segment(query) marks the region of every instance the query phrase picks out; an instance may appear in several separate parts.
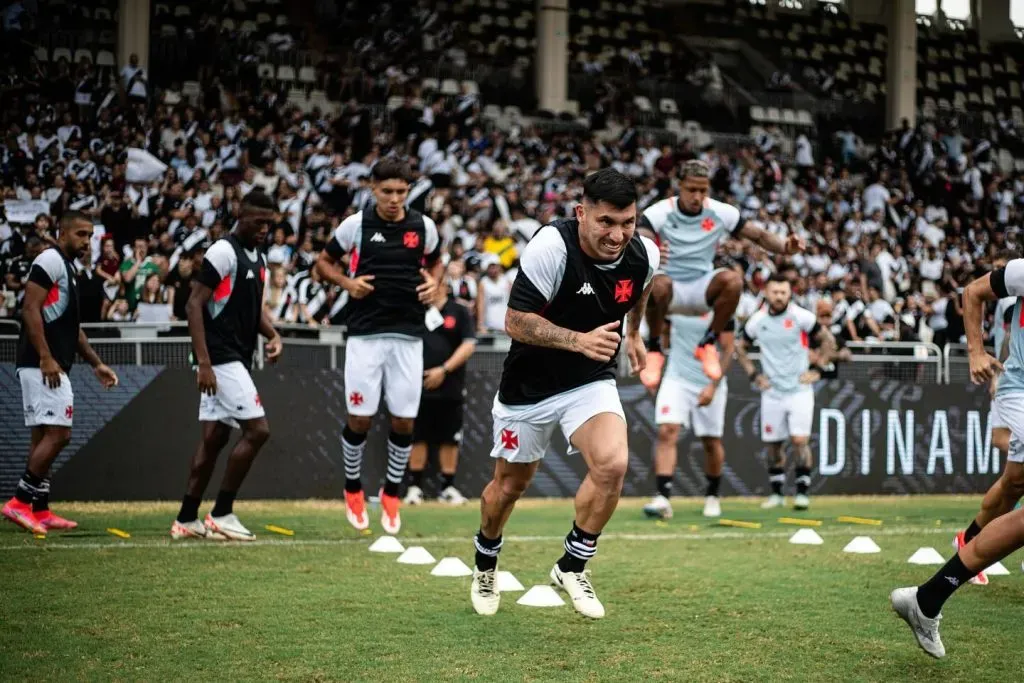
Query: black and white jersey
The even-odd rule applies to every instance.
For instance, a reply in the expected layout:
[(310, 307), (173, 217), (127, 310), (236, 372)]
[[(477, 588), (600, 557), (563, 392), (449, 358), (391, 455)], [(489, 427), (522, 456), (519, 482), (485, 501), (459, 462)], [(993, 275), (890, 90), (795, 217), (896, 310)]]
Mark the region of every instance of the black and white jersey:
[[(73, 262), (68, 260), (58, 248), (53, 247), (45, 250), (33, 260), (27, 281), (33, 282), (48, 291), (42, 309), (44, 337), (52, 355), (64, 372), (69, 372), (75, 360), (80, 322), (80, 311), (78, 289)], [(38, 351), (28, 338), (26, 324), (20, 329), (16, 361), (16, 367), (39, 368), (40, 362)]]
[[(585, 255), (579, 243), (579, 221), (564, 218), (540, 229), (525, 249), (520, 260), (520, 268), (513, 285), (508, 306), (512, 310), (537, 314), (559, 327), (580, 332), (588, 332), (604, 324), (619, 321), (637, 304), (659, 265), (659, 251), (654, 242), (637, 234), (628, 244), (618, 260), (608, 263), (596, 261)], [(614, 378), (616, 361), (601, 362), (592, 360), (579, 353), (527, 344), (513, 340), (505, 361), (499, 389), (499, 400), (506, 405), (531, 404), (595, 381)]]
[(326, 247), (328, 254), (339, 261), (346, 253), (350, 254), (348, 273), (350, 278), (373, 274), (373, 292), (361, 299), (351, 299), (345, 307), (343, 316), (349, 336), (364, 336), (383, 335), (421, 338), (425, 331), (424, 319), (425, 309), (418, 299), (416, 289), (423, 281), (420, 270), (424, 265), (436, 262), (440, 251), (438, 231), (433, 220), (415, 211), (408, 211), (401, 222), (389, 222), (380, 217), (374, 208), (354, 214), (340, 224)]
[(229, 235), (215, 242), (207, 251), (196, 280), (214, 291), (203, 312), (206, 343), (212, 365), (217, 365), (238, 361), (250, 369), (255, 351), (262, 311), (266, 269), (264, 257), (258, 250), (246, 250), (234, 234)]

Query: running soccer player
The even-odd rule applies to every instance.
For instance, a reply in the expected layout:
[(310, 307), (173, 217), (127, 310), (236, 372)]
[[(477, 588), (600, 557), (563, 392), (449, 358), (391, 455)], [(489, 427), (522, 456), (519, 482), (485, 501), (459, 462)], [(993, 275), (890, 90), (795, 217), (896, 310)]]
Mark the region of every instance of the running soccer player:
[(596, 595), (585, 566), (596, 553), (598, 538), (617, 506), (628, 462), (627, 428), (615, 381), (616, 358), (622, 339), (619, 328), (627, 314), (626, 349), (634, 373), (643, 369), (646, 352), (639, 331), (650, 283), (660, 260), (657, 245), (636, 233), (636, 187), (628, 177), (608, 167), (585, 178), (583, 202), (575, 207), (575, 218), (559, 220), (540, 229), (525, 248), (511, 293), (505, 327), (512, 340), (493, 407), (495, 475), (482, 493), (480, 529), (475, 538), (476, 556), (470, 599), (477, 614), (495, 614), (501, 601), (496, 582), (496, 568), (504, 527), (516, 503), (530, 483), (548, 447), (555, 428), (560, 428), (570, 445), (570, 453), (580, 452), (590, 471), (576, 494), (574, 523), (564, 542), (565, 552), (549, 573), (551, 582), (569, 594), (575, 609), (589, 618), (602, 618), (606, 611)]
[(16, 370), (21, 385), (25, 425), (31, 429), (31, 444), (26, 469), (18, 483), (14, 495), (2, 508), (2, 516), (35, 534), (44, 534), (49, 530), (74, 529), (78, 524), (54, 514), (49, 508), (50, 482), (49, 474), (52, 464), (70, 440), (74, 410), (74, 394), (68, 374), (78, 353), (91, 365), (100, 383), (108, 389), (119, 384), (116, 373), (103, 363), (90, 345), (80, 326), (79, 298), (74, 260), (88, 258), (94, 225), (86, 215), (77, 211), (67, 211), (63, 216), (55, 245), (41, 252), (31, 263), (23, 303), (23, 324), (20, 331), (16, 356)]
[[(432, 219), (404, 206), (410, 185), (411, 172), (407, 164), (391, 157), (379, 161), (370, 172), (375, 206), (356, 213), (342, 221), (315, 265), (324, 279), (343, 288), (350, 298), (342, 312), (347, 331), (344, 377), (348, 418), (342, 436), (345, 484), (346, 518), (359, 531), (369, 527), (361, 476), (361, 467), (367, 436), (383, 390), (391, 418), (391, 428), (387, 446), (387, 474), (380, 495), (383, 529), (390, 534), (398, 533), (401, 527), (399, 490), (411, 452), (414, 422), (419, 408), (423, 383), (423, 336), (425, 332), (425, 314), (441, 315), (435, 310), (424, 310), (435, 297), (437, 282), (423, 266), (432, 268), (440, 256), (438, 231)], [(349, 258), (347, 270), (339, 264), (346, 253)]]
[[(785, 441), (790, 440), (794, 452), (796, 485), (795, 510), (806, 510), (809, 506), (809, 491), (813, 458), (809, 443), (813, 423), (814, 407), (813, 383), (820, 378), (820, 372), (809, 367), (809, 341), (814, 338), (819, 345), (818, 356), (823, 360), (831, 359), (835, 346), (831, 331), (818, 324), (815, 314), (792, 303), (792, 287), (783, 275), (776, 273), (769, 278), (765, 286), (765, 305), (746, 321), (743, 337), (736, 344), (737, 359), (752, 381), (761, 391), (761, 436), (769, 451), (769, 476), (771, 494), (761, 507), (767, 509), (785, 506), (783, 494), (786, 461)], [(759, 344), (762, 371), (758, 372), (753, 362), (747, 355), (745, 339)]]
[(782, 254), (795, 254), (805, 249), (804, 241), (792, 232), (786, 239), (771, 233), (749, 221), (741, 221), (738, 208), (709, 198), (710, 170), (704, 161), (690, 160), (683, 164), (678, 197), (662, 200), (648, 207), (640, 220), (639, 227), (658, 240), (663, 251), (664, 271), (655, 277), (647, 310), (651, 354), (640, 381), (651, 391), (658, 385), (665, 360), (659, 345), (667, 314), (701, 315), (713, 310), (714, 315), (708, 328), (699, 340), (694, 351), (709, 379), (718, 380), (722, 375), (721, 361), (716, 343), (733, 317), (743, 291), (743, 277), (733, 270), (712, 268), (718, 244), (729, 235), (746, 239), (770, 252)]
[[(233, 511), (234, 500), (254, 460), (269, 437), (269, 425), (250, 371), (259, 333), (268, 340), (265, 346), (267, 360), (275, 361), (282, 351), (281, 340), (262, 305), (266, 277), (266, 262), (259, 250), (276, 215), (276, 209), (272, 199), (260, 190), (254, 190), (243, 198), (238, 224), (232, 232), (215, 242), (206, 252), (199, 272), (193, 281), (187, 308), (188, 324), (197, 371), (197, 386), (201, 394), (199, 409), (201, 437), (197, 450), (191, 461), (186, 493), (170, 532), (172, 539), (201, 538), (253, 541), (256, 536), (243, 525)], [(201, 501), (220, 453), (228, 442), (232, 429), (241, 426), (242, 436), (231, 452), (214, 506), (202, 522), (198, 515)]]
[(658, 432), (655, 460), (657, 495), (643, 510), (648, 517), (671, 518), (673, 513), (670, 501), (673, 475), (677, 460), (677, 444), (681, 428), (692, 428), (695, 436), (701, 440), (705, 454), (705, 474), (707, 482), (703, 515), (707, 517), (720, 517), (719, 487), (726, 454), (721, 440), (724, 429), (728, 387), (725, 374), (734, 351), (734, 323), (727, 324), (718, 340), (724, 354), (722, 365), (723, 376), (718, 380), (709, 380), (691, 350), (707, 330), (712, 314), (707, 313), (700, 317), (675, 315), (670, 317), (670, 344), (668, 360), (656, 399), (656, 421)]
[[(981, 328), (984, 304), (1000, 297), (1016, 296), (1009, 334), (1009, 355), (996, 394), (996, 405), (1001, 418), (1009, 427), (1012, 434), (1004, 477), (987, 493), (979, 516), (1002, 512), (986, 522), (931, 579), (917, 587), (898, 588), (889, 595), (892, 607), (910, 627), (920, 647), (935, 658), (945, 657), (945, 649), (939, 633), (942, 607), (957, 589), (980, 572), (1024, 546), (1024, 508), (1011, 511), (1013, 504), (1006, 501), (1019, 499), (1019, 477), (1012, 482), (1007, 478), (1013, 464), (1018, 477), (1024, 458), (1024, 333), (1021, 328), (1022, 304), (1024, 293), (1024, 259), (1012, 259), (1007, 265), (972, 282), (964, 291), (964, 321), (967, 338), (971, 380), (976, 384), (988, 383), (1004, 368), (999, 361), (985, 351)], [(986, 513), (987, 504), (998, 499), (999, 503)]]

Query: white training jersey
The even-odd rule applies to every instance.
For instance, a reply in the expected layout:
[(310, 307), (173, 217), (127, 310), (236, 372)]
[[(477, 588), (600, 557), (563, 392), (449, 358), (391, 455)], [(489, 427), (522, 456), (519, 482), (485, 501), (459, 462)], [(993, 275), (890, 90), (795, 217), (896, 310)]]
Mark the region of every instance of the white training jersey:
[(739, 209), (735, 207), (707, 197), (700, 213), (692, 215), (681, 212), (677, 197), (672, 197), (656, 203), (645, 210), (640, 223), (641, 227), (649, 227), (668, 248), (667, 260), (662, 265), (664, 272), (675, 281), (686, 282), (696, 280), (713, 270), (713, 263), (719, 243), (737, 231), (741, 226)]
[(762, 371), (769, 381), (773, 391), (786, 394), (804, 390), (811, 390), (810, 386), (799, 383), (799, 377), (809, 369), (809, 335), (818, 324), (813, 313), (792, 303), (779, 314), (772, 314), (768, 306), (764, 306), (747, 321), (744, 328), (745, 336), (759, 344)]

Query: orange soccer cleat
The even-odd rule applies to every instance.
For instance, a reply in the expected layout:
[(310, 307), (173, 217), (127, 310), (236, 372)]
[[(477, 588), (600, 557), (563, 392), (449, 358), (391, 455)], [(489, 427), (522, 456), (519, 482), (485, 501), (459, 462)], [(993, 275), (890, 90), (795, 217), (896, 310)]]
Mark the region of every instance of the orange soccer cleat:
[(46, 535), (46, 529), (34, 515), (31, 504), (24, 503), (15, 498), (11, 498), (4, 506), (0, 512), (3, 516), (12, 522), (34, 534)]
[(367, 529), (369, 525), (368, 517), (366, 513), (365, 498), (363, 491), (354, 492), (345, 491), (344, 494), (346, 506), (346, 517), (350, 524), (356, 529), (361, 531)]
[(69, 530), (77, 528), (78, 524), (77, 522), (60, 517), (49, 510), (45, 510), (34, 514), (39, 523), (48, 530)]
[(381, 522), (385, 532), (393, 535), (399, 532), (401, 525), (399, 510), (400, 506), (400, 499), (396, 496), (391, 496), (386, 494), (381, 490), (380, 495), (380, 499), (382, 511)]
[(695, 357), (701, 361), (705, 375), (712, 381), (717, 381), (721, 379), (722, 375), (722, 370), (719, 356), (717, 348), (714, 342), (697, 347)]

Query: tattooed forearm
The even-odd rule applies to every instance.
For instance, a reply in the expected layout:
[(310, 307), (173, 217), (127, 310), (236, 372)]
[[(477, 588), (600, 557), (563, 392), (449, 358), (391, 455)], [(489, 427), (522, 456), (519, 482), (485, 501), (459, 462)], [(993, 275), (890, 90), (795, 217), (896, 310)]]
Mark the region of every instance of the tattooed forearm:
[(575, 351), (577, 347), (578, 332), (557, 326), (539, 315), (509, 309), (506, 316), (506, 330), (511, 338), (522, 343), (571, 351)]

